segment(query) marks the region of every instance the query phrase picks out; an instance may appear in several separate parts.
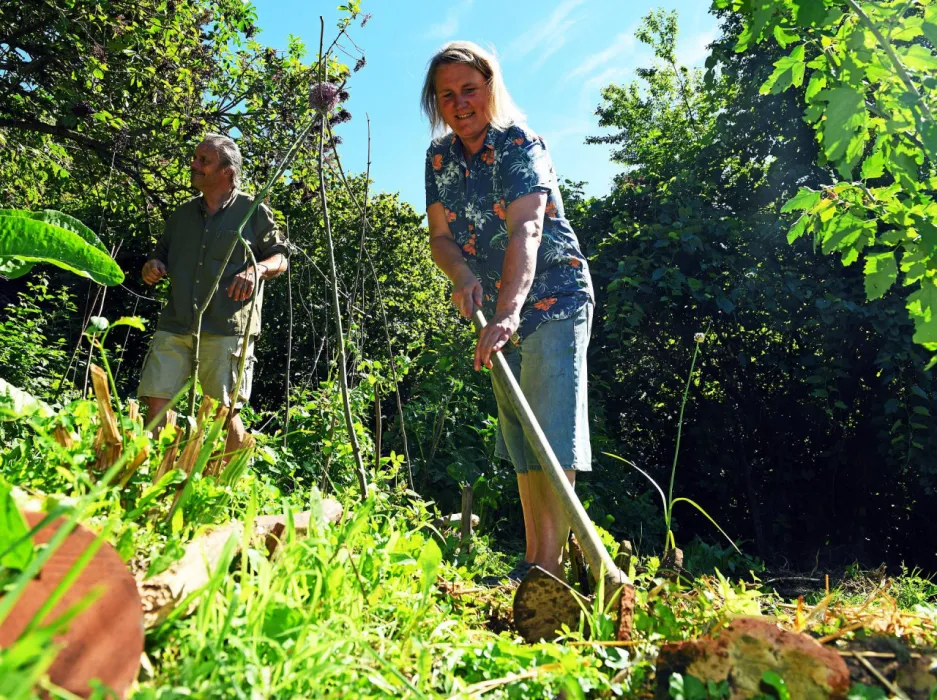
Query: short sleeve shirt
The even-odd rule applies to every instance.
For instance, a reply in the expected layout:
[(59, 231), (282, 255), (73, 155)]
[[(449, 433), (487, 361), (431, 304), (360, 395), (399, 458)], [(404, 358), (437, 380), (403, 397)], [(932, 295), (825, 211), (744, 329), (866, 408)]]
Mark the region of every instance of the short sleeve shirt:
[(548, 199), (533, 284), (521, 310), (521, 322), (515, 342), (521, 342), (545, 322), (573, 317), (585, 304), (595, 301), (587, 262), (575, 234), (566, 218), (554, 168), (544, 140), (522, 125), (515, 125), (503, 130), (489, 126), (483, 148), (467, 162), (462, 145), (456, 136), (449, 134), (433, 142), (427, 152), (425, 180), (427, 207), (436, 202), (443, 204), (450, 229), (469, 267), (481, 282), (483, 289), (483, 309), (489, 318), (495, 313), (508, 238), (505, 210), (514, 200), (534, 192), (546, 192)]
[[(170, 280), (169, 298), (159, 318), (158, 330), (180, 334), (194, 332), (197, 309), (207, 296), (222, 266), (231, 243), (236, 237), (238, 226), (252, 205), (254, 197), (235, 191), (227, 202), (214, 215), (208, 216), (201, 197), (192, 198), (174, 211), (167, 221), (164, 232), (150, 256), (166, 264)], [(257, 292), (257, 301), (253, 316), (249, 318), (251, 300), (235, 301), (228, 296), (226, 291), (234, 276), (249, 265), (249, 257), (241, 244), (237, 243), (222, 275), (220, 284), (203, 316), (202, 330), (219, 335), (242, 335), (248, 331), (253, 335), (260, 333), (263, 281)], [(276, 225), (269, 208), (261, 203), (253, 212), (242, 232), (258, 263), (276, 253), (289, 254), (286, 242)]]

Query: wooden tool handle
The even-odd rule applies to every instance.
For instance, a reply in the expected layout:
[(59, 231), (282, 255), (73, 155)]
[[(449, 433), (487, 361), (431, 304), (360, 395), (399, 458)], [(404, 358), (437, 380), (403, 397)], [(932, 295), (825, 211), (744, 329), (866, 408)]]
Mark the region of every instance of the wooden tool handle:
[[(599, 571), (604, 569), (607, 584), (614, 587), (606, 586), (606, 595), (610, 594), (621, 585), (628, 583), (627, 575), (617, 567), (602, 542), (594, 526), (569, 482), (506, 360), (501, 352), (493, 352), (491, 356), (495, 377), (507, 388), (508, 394), (522, 424), (526, 435), (564, 511), (579, 542), (588, 563), (597, 577)], [(472, 316), (473, 323), (479, 333), (487, 324), (483, 312), (476, 307)]]

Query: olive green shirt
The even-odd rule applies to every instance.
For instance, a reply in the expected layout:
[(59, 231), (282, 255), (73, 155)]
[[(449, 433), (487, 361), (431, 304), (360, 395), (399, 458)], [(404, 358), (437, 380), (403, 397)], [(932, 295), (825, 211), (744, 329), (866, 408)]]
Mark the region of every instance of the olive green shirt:
[[(177, 209), (168, 219), (163, 233), (149, 257), (161, 261), (166, 265), (171, 282), (168, 301), (159, 318), (158, 329), (166, 332), (182, 334), (195, 332), (197, 310), (209, 293), (240, 223), (253, 202), (253, 197), (235, 190), (230, 199), (213, 216), (208, 216), (201, 196), (191, 199)], [(249, 320), (251, 300), (236, 302), (228, 296), (227, 289), (235, 274), (247, 268), (251, 261), (242, 244), (237, 243), (221, 278), (220, 284), (203, 316), (202, 331), (220, 335), (242, 335), (248, 329), (253, 336), (260, 332), (263, 280), (258, 289), (254, 316)], [(288, 255), (286, 241), (278, 230), (268, 207), (261, 203), (253, 212), (242, 232), (258, 263), (277, 253)]]

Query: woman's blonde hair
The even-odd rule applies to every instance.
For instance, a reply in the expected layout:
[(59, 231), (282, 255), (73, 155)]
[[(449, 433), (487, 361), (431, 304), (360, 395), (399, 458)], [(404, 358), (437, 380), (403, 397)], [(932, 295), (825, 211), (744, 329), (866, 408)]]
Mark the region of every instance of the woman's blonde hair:
[(495, 56), (472, 42), (466, 41), (454, 41), (443, 46), (430, 60), (422, 90), (421, 107), (428, 119), (434, 135), (445, 133), (447, 128), (438, 106), (435, 87), (435, 75), (439, 67), (446, 64), (466, 64), (478, 70), (486, 81), (489, 91), (489, 111), (491, 124), (500, 129), (525, 121), (524, 115), (517, 107), (506, 88), (498, 62)]

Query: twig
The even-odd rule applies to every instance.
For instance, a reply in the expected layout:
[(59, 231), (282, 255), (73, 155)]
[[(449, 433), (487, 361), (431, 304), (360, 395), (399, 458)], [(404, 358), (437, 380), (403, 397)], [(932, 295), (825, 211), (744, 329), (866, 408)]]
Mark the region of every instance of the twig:
[(845, 0), (847, 5), (855, 12), (861, 23), (865, 25), (874, 36), (891, 61), (906, 88), (916, 99), (921, 109), (922, 115), (933, 126), (937, 125), (929, 107), (915, 85), (890, 41), (883, 35), (878, 27), (858, 4), (855, 0)]
[(889, 680), (862, 655), (853, 656), (894, 696), (902, 700), (911, 700), (902, 690)]
[(468, 686), (457, 694), (450, 696), (449, 700), (455, 700), (466, 695), (478, 696), (499, 687), (524, 680), (531, 679), (543, 674), (560, 670), (561, 664), (554, 663), (538, 667), (533, 670), (518, 674), (512, 674), (503, 678), (487, 680)]
[[(389, 360), (393, 376), (402, 436), (404, 454), (409, 479), (408, 484), (411, 489), (415, 488), (411, 461), (409, 453), (407, 436), (401, 397), (394, 359), (393, 347), (390, 337), (388, 324), (379, 281), (369, 252), (365, 246), (364, 253), (368, 260), (377, 293), (383, 320), (386, 339), (388, 344)], [(358, 209), (366, 226), (373, 228), (368, 221), (363, 208), (356, 198), (352, 189), (345, 176), (337, 150), (333, 139), (332, 144), (335, 155), (335, 161), (341, 180), (349, 194), (350, 200)]]
[[(291, 275), (292, 265), (288, 264), (287, 268), (288, 298), (288, 333), (287, 354), (285, 374), (285, 413), (283, 443), (283, 447), (287, 448), (287, 443), (289, 431), (290, 411), (290, 380), (292, 345), (293, 323), (292, 290), (292, 286)], [(289, 220), (287, 217), (286, 224), (286, 238), (289, 243)]]
[[(345, 345), (337, 281), (337, 267), (335, 262), (334, 249), (325, 185), (324, 145), (327, 120), (323, 112), (320, 119), (320, 132), (318, 161), (319, 177), (319, 187), (324, 225), (332, 275), (332, 297), (337, 337), (340, 383), (346, 426), (356, 466), (356, 472), (362, 499), (366, 499), (368, 495), (367, 478), (361, 455), (350, 407), (346, 362)], [(320, 15), (320, 53), (319, 78), (321, 83), (325, 83), (327, 58), (322, 52), (324, 33), (324, 19)]]

